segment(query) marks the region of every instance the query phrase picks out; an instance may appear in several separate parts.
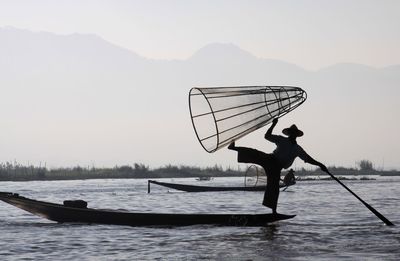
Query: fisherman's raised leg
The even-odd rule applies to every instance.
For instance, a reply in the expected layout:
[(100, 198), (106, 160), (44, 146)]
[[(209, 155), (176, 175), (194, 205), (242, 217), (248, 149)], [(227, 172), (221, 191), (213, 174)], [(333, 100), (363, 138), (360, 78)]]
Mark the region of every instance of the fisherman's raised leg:
[(252, 148), (235, 146), (235, 142), (232, 142), (228, 147), (228, 149), (233, 150), (238, 152), (238, 154), (237, 161), (241, 163), (248, 163), (261, 165), (264, 163), (266, 155), (265, 153)]

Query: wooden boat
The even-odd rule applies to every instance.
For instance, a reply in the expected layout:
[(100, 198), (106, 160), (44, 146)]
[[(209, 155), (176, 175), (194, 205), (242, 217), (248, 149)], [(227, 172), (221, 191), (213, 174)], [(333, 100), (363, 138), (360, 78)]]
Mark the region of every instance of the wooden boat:
[(112, 210), (107, 210), (87, 208), (85, 201), (79, 200), (76, 205), (73, 201), (65, 201), (64, 205), (40, 201), (35, 200), (20, 196), (17, 194), (5, 192), (0, 192), (0, 200), (38, 216), (61, 223), (71, 223), (120, 225), (137, 226), (178, 226), (201, 225), (239, 226), (264, 226), (271, 222), (293, 218), (296, 215), (270, 214), (186, 214), (164, 213), (135, 213)]
[(204, 176), (196, 178), (197, 181), (209, 181), (213, 179), (212, 177)]
[[(188, 192), (206, 192), (229, 191), (265, 191), (265, 185), (251, 186), (248, 187), (244, 186), (235, 187), (223, 186), (203, 186), (193, 185), (183, 184), (171, 183), (163, 182), (152, 180), (148, 180), (148, 193), (150, 193), (150, 184), (154, 184), (166, 187), (177, 190)], [(281, 183), (280, 188), (291, 186), (295, 184), (296, 183), (287, 184)]]

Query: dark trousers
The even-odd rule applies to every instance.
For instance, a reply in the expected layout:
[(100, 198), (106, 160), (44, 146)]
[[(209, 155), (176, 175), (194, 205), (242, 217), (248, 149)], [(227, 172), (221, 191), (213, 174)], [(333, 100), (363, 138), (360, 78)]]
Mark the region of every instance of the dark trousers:
[(235, 147), (235, 149), (238, 153), (238, 162), (245, 163), (257, 164), (263, 168), (267, 176), (267, 182), (266, 189), (264, 194), (263, 205), (264, 205), (270, 208), (274, 211), (276, 211), (279, 194), (279, 186), (280, 176), (282, 168), (276, 159), (274, 155), (265, 153), (252, 148), (240, 147)]

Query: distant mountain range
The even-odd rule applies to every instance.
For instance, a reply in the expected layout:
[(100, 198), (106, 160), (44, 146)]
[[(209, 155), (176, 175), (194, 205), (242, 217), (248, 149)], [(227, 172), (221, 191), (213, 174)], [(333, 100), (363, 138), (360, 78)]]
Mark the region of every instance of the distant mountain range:
[[(235, 156), (225, 151), (209, 154), (203, 152), (193, 132), (188, 112), (187, 94), (193, 86), (271, 85), (287, 85), (300, 86), (308, 92), (308, 101), (298, 109), (282, 119), (278, 129), (294, 122), (305, 131), (306, 135), (302, 142), (312, 155), (330, 164), (349, 165), (356, 160), (367, 158), (377, 165), (398, 166), (397, 157), (400, 153), (398, 133), (400, 129), (397, 106), (400, 95), (400, 65), (378, 68), (355, 64), (337, 64), (315, 71), (306, 70), (296, 65), (277, 60), (258, 58), (232, 44), (213, 43), (203, 47), (186, 60), (157, 60), (147, 59), (131, 51), (112, 44), (97, 36), (80, 34), (60, 35), (44, 32), (34, 32), (12, 28), (0, 28), (0, 83), (3, 100), (0, 104), (0, 114), (2, 121), (0, 161), (12, 159), (40, 162), (47, 161), (55, 165), (88, 164), (110, 165), (137, 162), (159, 165), (170, 163), (179, 164), (209, 165), (213, 163), (236, 166)], [(262, 135), (254, 134), (238, 142), (268, 150), (274, 148), (260, 142)]]

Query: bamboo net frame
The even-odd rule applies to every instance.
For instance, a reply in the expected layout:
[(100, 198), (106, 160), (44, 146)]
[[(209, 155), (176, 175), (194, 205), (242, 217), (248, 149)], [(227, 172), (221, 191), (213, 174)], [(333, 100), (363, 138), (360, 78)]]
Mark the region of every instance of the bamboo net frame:
[(263, 169), (255, 165), (250, 165), (247, 169), (245, 173), (244, 182), (244, 186), (247, 187), (253, 187), (260, 186), (264, 185), (265, 186), (267, 182), (267, 178), (265, 173)]
[(189, 106), (191, 119), (195, 133), (201, 145), (207, 152), (212, 153), (238, 139), (268, 124), (275, 118), (279, 118), (298, 107), (306, 100), (307, 96), (306, 92), (299, 87), (287, 86), (238, 86), (234, 87), (215, 87), (201, 88), (195, 87), (190, 90), (189, 95)]

